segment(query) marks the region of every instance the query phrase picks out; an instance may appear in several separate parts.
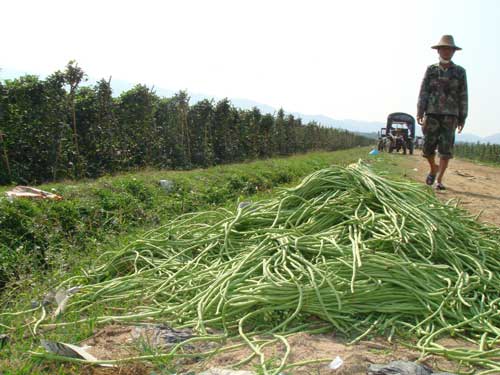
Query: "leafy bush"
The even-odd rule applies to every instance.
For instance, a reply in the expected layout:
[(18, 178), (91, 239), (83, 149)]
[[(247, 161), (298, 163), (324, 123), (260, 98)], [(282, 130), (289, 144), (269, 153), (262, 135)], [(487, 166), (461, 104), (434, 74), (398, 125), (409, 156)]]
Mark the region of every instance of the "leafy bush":
[(56, 72), (43, 80), (35, 76), (25, 76), (12, 80), (0, 81), (0, 184), (14, 183), (31, 184), (68, 178), (98, 177), (108, 173), (133, 170), (147, 166), (180, 170), (307, 152), (313, 150), (338, 150), (371, 143), (370, 139), (342, 130), (324, 127), (314, 122), (303, 124), (301, 120), (280, 110), (275, 115), (263, 114), (256, 108), (245, 110), (235, 108), (227, 98), (216, 102), (207, 99), (190, 106), (188, 93), (182, 91), (169, 98), (161, 98), (145, 85), (138, 85), (113, 98), (110, 81), (101, 80), (92, 86), (80, 86), (86, 76), (73, 60), (66, 67), (64, 72)]

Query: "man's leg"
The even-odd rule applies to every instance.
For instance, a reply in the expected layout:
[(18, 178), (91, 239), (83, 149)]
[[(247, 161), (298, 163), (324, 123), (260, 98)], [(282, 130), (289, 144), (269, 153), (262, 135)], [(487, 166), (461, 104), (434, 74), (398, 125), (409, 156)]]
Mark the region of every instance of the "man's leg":
[(422, 155), (427, 159), (430, 169), (430, 171), (426, 179), (426, 182), (428, 185), (432, 185), (439, 168), (435, 160), (435, 154), (436, 148), (438, 144), (439, 138), (439, 121), (432, 116), (426, 116), (424, 119), (424, 124), (422, 128), (423, 133), (425, 137), (422, 149), (423, 150)]
[(437, 176), (437, 183), (441, 184), (442, 182), (443, 177), (448, 166), (449, 160), (451, 159), (447, 158), (442, 158), (441, 156), (439, 163), (439, 168)]
[[(429, 164), (430, 170), (429, 174), (433, 176), (435, 176), (437, 175), (440, 168), (441, 167), (437, 165), (435, 159), (435, 155), (432, 155), (424, 158), (428, 159), (427, 160)], [(444, 159), (440, 159), (440, 164), (441, 166), (441, 161)]]
[(441, 184), (450, 160), (453, 156), (453, 149), (455, 138), (455, 132), (457, 119), (453, 116), (443, 116), (442, 123), (440, 129), (440, 140), (438, 146), (438, 150), (440, 158), (439, 167), (437, 178), (437, 182), (440, 186)]

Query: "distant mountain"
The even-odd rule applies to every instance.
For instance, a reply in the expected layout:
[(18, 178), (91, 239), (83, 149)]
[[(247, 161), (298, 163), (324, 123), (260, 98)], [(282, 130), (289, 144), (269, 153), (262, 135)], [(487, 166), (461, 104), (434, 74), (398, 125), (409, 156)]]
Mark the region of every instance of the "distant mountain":
[(500, 144), (500, 133), (498, 133), (485, 137), (481, 137), (474, 134), (468, 133), (465, 133), (461, 134), (457, 134), (456, 137), (456, 142), (461, 143), (477, 143), (477, 142), (481, 143), (485, 143)]
[[(324, 115), (309, 115), (297, 112), (284, 112), (291, 114), (296, 117), (300, 117), (304, 123), (306, 123), (314, 121), (324, 126), (343, 129), (359, 133), (372, 138), (377, 138), (376, 134), (381, 128), (385, 126), (386, 123), (370, 121), (363, 121), (347, 119), (343, 120), (337, 120)], [(237, 98), (230, 98), (232, 104), (236, 107), (244, 109), (249, 109), (256, 107), (262, 112), (271, 114), (275, 113), (279, 110), (271, 106), (247, 99)], [(190, 94), (192, 103), (196, 101), (194, 96)]]
[(482, 138), (481, 137), (474, 134), (469, 133), (465, 133), (459, 134), (457, 133), (455, 138), (456, 142), (461, 142), (466, 143), (464, 142), (472, 143), (481, 142), (482, 140)]
[(379, 138), (379, 134), (374, 132), (355, 132), (355, 133), (363, 136), (367, 138), (373, 139), (377, 139)]
[(271, 106), (254, 101), (246, 99), (240, 98), (230, 98), (232, 104), (236, 107), (244, 109), (252, 109), (253, 107), (257, 107), (261, 112), (266, 113), (272, 114), (278, 111), (279, 110)]
[(345, 129), (350, 131), (366, 133), (371, 133), (380, 131), (381, 128), (385, 127), (386, 124), (382, 122), (368, 121), (364, 121), (349, 119), (338, 120), (322, 115), (307, 115), (299, 113), (293, 113), (294, 115), (302, 118), (306, 122), (315, 121), (325, 126), (338, 128)]
[(491, 135), (483, 138), (484, 141), (489, 143), (500, 144), (500, 133), (496, 133), (496, 134)]

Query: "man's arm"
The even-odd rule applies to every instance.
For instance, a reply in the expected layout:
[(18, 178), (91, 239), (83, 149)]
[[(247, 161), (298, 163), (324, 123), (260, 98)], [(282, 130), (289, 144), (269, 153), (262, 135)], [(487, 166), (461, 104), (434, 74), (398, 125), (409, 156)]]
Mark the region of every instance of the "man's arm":
[(458, 131), (460, 134), (465, 124), (466, 119), (468, 114), (468, 94), (467, 79), (465, 69), (464, 71), (463, 78), (461, 84), (459, 95), (459, 110), (458, 127)]
[(423, 79), (421, 84), (417, 107), (417, 121), (421, 126), (423, 122), (423, 117), (426, 111), (427, 107), (428, 100), (429, 94), (429, 68), (427, 68)]

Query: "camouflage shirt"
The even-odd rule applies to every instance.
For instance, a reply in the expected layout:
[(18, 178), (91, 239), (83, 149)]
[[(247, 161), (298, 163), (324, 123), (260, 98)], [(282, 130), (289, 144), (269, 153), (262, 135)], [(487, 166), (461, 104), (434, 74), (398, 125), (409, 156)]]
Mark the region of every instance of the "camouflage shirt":
[(417, 116), (421, 117), (425, 114), (440, 114), (457, 116), (459, 125), (464, 123), (467, 116), (468, 106), (468, 98), (466, 73), (464, 68), (451, 62), (451, 65), (446, 69), (442, 67), (439, 63), (429, 66), (426, 71), (424, 78), (422, 82), (418, 102)]

